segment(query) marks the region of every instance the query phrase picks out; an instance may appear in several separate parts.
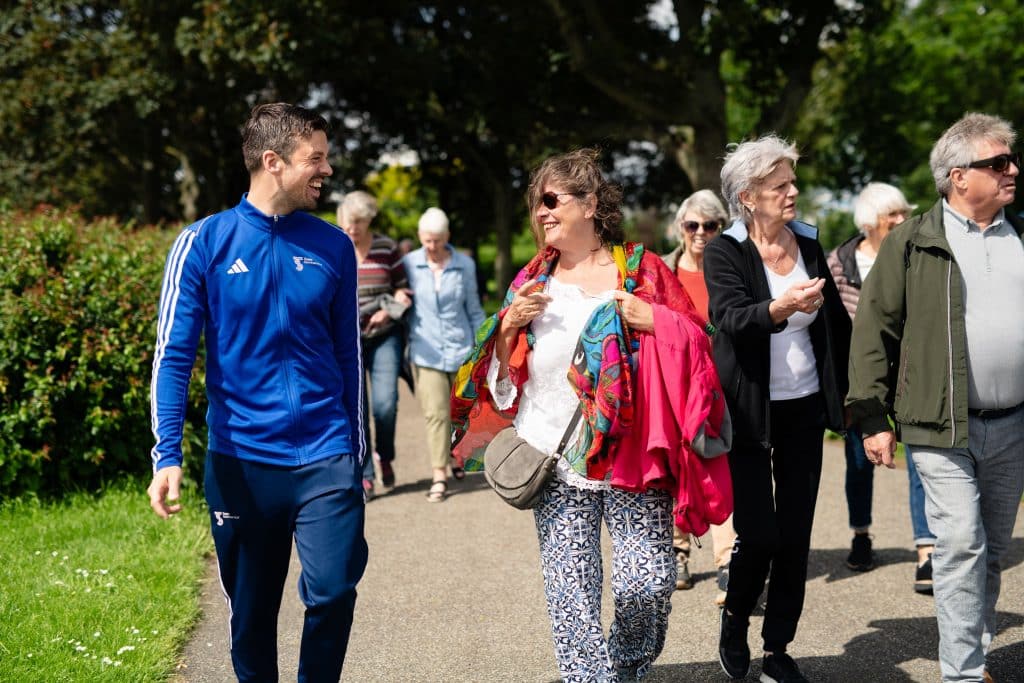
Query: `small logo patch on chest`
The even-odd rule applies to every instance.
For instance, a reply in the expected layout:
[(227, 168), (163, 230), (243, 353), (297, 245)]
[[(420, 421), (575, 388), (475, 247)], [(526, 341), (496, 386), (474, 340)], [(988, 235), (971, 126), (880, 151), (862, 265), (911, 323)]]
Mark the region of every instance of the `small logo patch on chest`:
[(293, 256), (293, 260), (297, 271), (303, 271), (306, 266), (315, 266), (322, 267), (322, 264), (314, 259), (309, 257), (299, 256)]

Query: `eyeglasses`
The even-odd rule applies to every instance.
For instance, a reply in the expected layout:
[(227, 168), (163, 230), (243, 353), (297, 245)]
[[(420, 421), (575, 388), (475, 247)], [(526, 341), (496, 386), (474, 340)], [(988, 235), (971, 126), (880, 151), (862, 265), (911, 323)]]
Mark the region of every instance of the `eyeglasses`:
[(721, 227), (720, 221), (714, 220), (709, 220), (704, 222), (692, 221), (684, 221), (680, 224), (686, 231), (692, 234), (696, 233), (699, 227), (702, 227), (706, 233), (713, 233), (718, 231)]
[(1019, 151), (1015, 153), (1001, 154), (988, 158), (975, 161), (967, 164), (967, 168), (984, 168), (991, 167), (996, 173), (1007, 173), (1011, 164), (1015, 165), (1019, 170), (1021, 166), (1021, 155)]
[(547, 192), (542, 195), (541, 202), (547, 209), (552, 210), (558, 206), (559, 202), (559, 197), (569, 195), (574, 196), (578, 196), (578, 193), (567, 192), (559, 193)]

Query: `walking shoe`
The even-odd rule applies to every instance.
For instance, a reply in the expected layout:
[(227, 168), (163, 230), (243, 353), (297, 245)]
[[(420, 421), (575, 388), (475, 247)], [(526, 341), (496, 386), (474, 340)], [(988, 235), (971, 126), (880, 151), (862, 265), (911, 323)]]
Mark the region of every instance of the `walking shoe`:
[(750, 651), (747, 641), (747, 633), (749, 622), (741, 623), (739, 619), (729, 614), (726, 609), (721, 609), (719, 652), (719, 660), (722, 670), (730, 677), (736, 679), (742, 679), (746, 677), (750, 667)]
[(688, 568), (688, 553), (677, 548), (673, 548), (676, 561), (677, 569), (676, 590), (687, 590), (693, 588), (693, 581)]
[(801, 674), (795, 662), (790, 656), (784, 653), (766, 654), (763, 659), (760, 679), (761, 683), (808, 683), (808, 679)]
[(854, 571), (871, 571), (875, 566), (875, 560), (870, 536), (866, 534), (855, 534), (852, 541), (852, 548), (846, 561), (847, 566)]
[(392, 488), (395, 484), (395, 474), (392, 466), (392, 462), (381, 460), (380, 462), (381, 482), (385, 488)]
[(914, 587), (915, 592), (922, 594), (929, 595), (933, 595), (932, 560), (932, 556), (930, 553), (923, 564), (917, 566), (915, 574)]
[(719, 607), (724, 607), (728, 590), (729, 572), (729, 565), (717, 568), (717, 586), (718, 590), (715, 599), (715, 604)]

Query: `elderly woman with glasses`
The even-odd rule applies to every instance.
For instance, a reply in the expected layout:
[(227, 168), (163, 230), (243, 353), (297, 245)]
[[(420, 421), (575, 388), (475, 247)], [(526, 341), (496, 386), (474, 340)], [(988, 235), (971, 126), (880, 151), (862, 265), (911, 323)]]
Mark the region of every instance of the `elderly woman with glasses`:
[(793, 639), (803, 607), (811, 531), (821, 471), (824, 429), (843, 430), (850, 324), (813, 227), (796, 220), (796, 178), (794, 167), (799, 157), (793, 145), (771, 134), (754, 141), (743, 142), (727, 155), (721, 173), (722, 190), (735, 222), (705, 249), (705, 276), (709, 291), (711, 323), (717, 328), (713, 342), (714, 356), (733, 419), (734, 439), (729, 461), (735, 498), (734, 526), (738, 534), (730, 565), (729, 585), (721, 619), (719, 658), (724, 672), (735, 678), (745, 678), (751, 662), (747, 637), (748, 621), (769, 578), (762, 634), (764, 645), (761, 681), (806, 681), (785, 649)]
[[(519, 437), (541, 452), (554, 453), (561, 439), (568, 437), (568, 445), (534, 511), (547, 601), (557, 662), (563, 681), (613, 681), (644, 677), (664, 646), (676, 570), (672, 557), (672, 503), (681, 452), (669, 445), (648, 449), (646, 437), (656, 426), (645, 421), (656, 409), (641, 410), (659, 396), (639, 389), (662, 375), (650, 372), (649, 353), (665, 351), (664, 362), (673, 362), (672, 348), (684, 348), (695, 365), (679, 372), (672, 396), (702, 395), (711, 403), (719, 386), (711, 361), (709, 342), (687, 296), (662, 260), (639, 244), (625, 242), (621, 224), (621, 190), (604, 179), (593, 150), (581, 150), (548, 158), (532, 175), (527, 200), (540, 251), (514, 279), (501, 310), (479, 329), (476, 347), (457, 375), (452, 407), (457, 459), (465, 458), (467, 472), (479, 469), (479, 453), (510, 416)], [(606, 639), (601, 619), (602, 564), (601, 523), (607, 526), (612, 544), (612, 587), (615, 609), (610, 635)], [(709, 435), (721, 433), (722, 401), (719, 412), (688, 416), (706, 424)], [(663, 403), (658, 418), (671, 427), (685, 420)]]
[[(708, 323), (708, 292), (705, 281), (703, 260), (705, 247), (724, 227), (728, 217), (724, 207), (713, 191), (704, 189), (693, 193), (682, 202), (669, 229), (669, 236), (679, 241), (679, 246), (663, 258), (670, 270), (674, 272), (695, 306), (704, 323)], [(718, 592), (715, 597), (715, 604), (720, 607), (724, 604), (728, 579), (728, 570), (735, 534), (730, 517), (724, 524), (711, 526), (712, 550), (717, 573)], [(676, 587), (681, 590), (692, 588), (693, 582), (688, 565), (689, 556), (691, 548), (689, 535), (681, 533), (677, 528), (673, 542), (678, 571)]]
[[(854, 221), (860, 232), (837, 247), (827, 256), (831, 273), (850, 318), (854, 320), (863, 282), (873, 266), (882, 242), (894, 228), (909, 217), (913, 209), (899, 189), (889, 184), (874, 181), (865, 186), (854, 201)], [(874, 465), (867, 458), (859, 430), (850, 428), (845, 439), (846, 469), (845, 486), (850, 526), (854, 533), (850, 551), (845, 564), (854, 571), (868, 571), (876, 567), (870, 534)], [(932, 593), (932, 573), (931, 557), (936, 538), (929, 528), (924, 509), (924, 490), (912, 458), (907, 454), (910, 514), (918, 561), (914, 581), (914, 591), (926, 594)]]

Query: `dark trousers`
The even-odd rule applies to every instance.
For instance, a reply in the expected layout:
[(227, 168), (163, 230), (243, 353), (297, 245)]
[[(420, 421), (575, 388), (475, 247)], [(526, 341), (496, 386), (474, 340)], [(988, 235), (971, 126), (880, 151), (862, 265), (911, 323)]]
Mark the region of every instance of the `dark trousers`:
[(731, 561), (726, 610), (743, 620), (749, 618), (770, 574), (762, 635), (766, 651), (782, 652), (793, 639), (803, 607), (811, 531), (821, 472), (824, 417), (820, 393), (799, 399), (770, 402), (771, 448), (741, 443), (728, 455), (735, 499), (734, 524), (737, 536)]
[(356, 586), (367, 564), (367, 547), (364, 537), (364, 507), (360, 463), (349, 453), (292, 468), (255, 463), (212, 452), (207, 456), (205, 486), (221, 581), (229, 607), (232, 663), (239, 682), (277, 682), (277, 619), (289, 565), (293, 538), (302, 566), (298, 591), (306, 609), (300, 652), (298, 681), (306, 683), (338, 683), (346, 651), (356, 598)]

